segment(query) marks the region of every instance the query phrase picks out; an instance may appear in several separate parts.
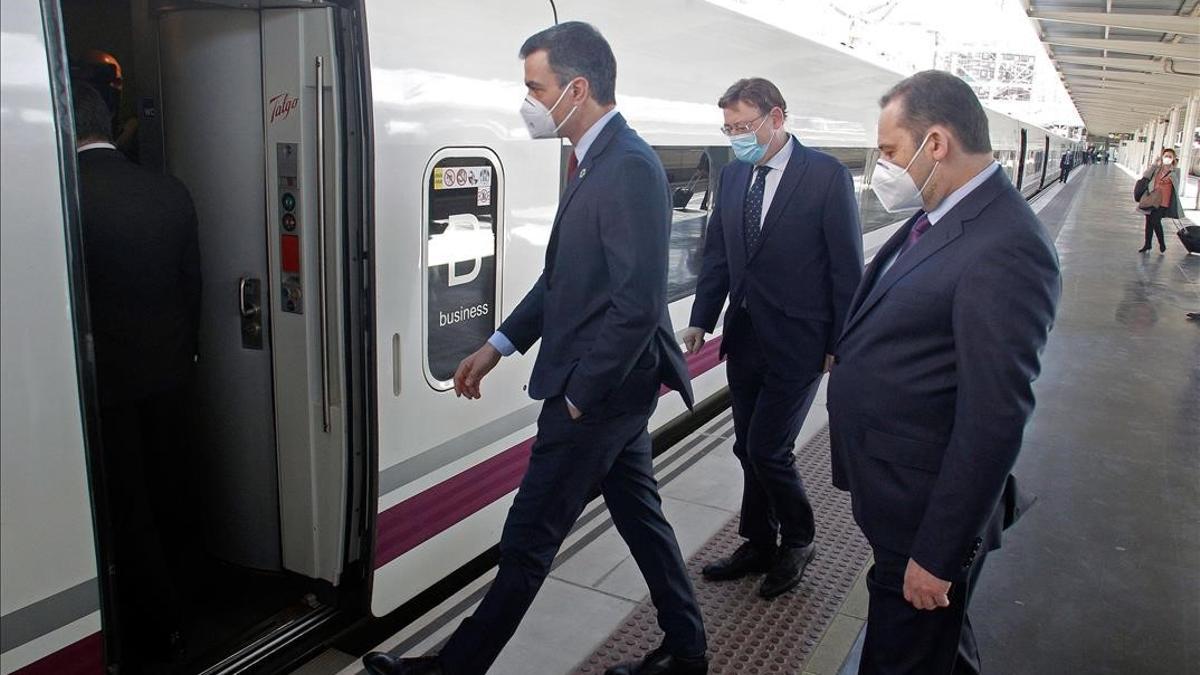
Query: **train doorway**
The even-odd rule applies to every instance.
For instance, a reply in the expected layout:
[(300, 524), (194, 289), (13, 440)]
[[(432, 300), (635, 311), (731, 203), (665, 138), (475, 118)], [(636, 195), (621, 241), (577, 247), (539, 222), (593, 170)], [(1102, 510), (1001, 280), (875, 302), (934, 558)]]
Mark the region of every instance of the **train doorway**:
[[(114, 137), (130, 160), (182, 180), (194, 203), (198, 230), (201, 283), (197, 358), (190, 397), (179, 404), (177, 442), (153, 450), (165, 459), (143, 479), (154, 521), (154, 534), (114, 536), (111, 591), (117, 602), (104, 619), (111, 657), (123, 672), (233, 672), (262, 663), (269, 654), (364, 604), (361, 504), (366, 473), (363, 404), (355, 396), (366, 373), (356, 335), (362, 320), (358, 243), (362, 209), (361, 91), (352, 76), (351, 9), (325, 3), (252, 3), (62, 0), (66, 50), (73, 65), (95, 48), (115, 53), (124, 70), (115, 108)], [(146, 538), (160, 539), (166, 575), (177, 597), (178, 611), (158, 613), (129, 576), (146, 566), (124, 564), (150, 548)], [(136, 485), (121, 475), (106, 475), (104, 496)], [(179, 626), (155, 627), (157, 616), (178, 617)], [(105, 474), (126, 470), (105, 462)]]

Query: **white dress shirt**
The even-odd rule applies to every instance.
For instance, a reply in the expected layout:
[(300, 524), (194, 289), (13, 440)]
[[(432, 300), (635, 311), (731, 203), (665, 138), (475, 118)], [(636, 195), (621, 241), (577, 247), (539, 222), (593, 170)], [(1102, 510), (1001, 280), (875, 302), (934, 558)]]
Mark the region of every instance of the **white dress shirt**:
[[(771, 167), (765, 178), (763, 202), (760, 214), (760, 230), (765, 224), (765, 219), (769, 211), (775, 194), (792, 155), (793, 149), (792, 135), (786, 134), (787, 140), (783, 147), (769, 160), (763, 166)], [(754, 176), (758, 169), (757, 164), (752, 170), (750, 183), (747, 189), (747, 195), (754, 184)]]
[(92, 142), (81, 145), (77, 148), (77, 153), (81, 153), (88, 150), (95, 149), (103, 149), (116, 150), (116, 146), (109, 142), (98, 141), (100, 142)]
[[(931, 225), (930, 230), (954, 207), (980, 186), (1000, 168), (999, 164), (993, 161), (989, 166), (982, 170), (966, 183), (946, 197), (937, 207), (926, 213)], [(875, 278), (876, 283), (884, 276), (894, 263), (899, 254), (899, 247), (883, 265)]]

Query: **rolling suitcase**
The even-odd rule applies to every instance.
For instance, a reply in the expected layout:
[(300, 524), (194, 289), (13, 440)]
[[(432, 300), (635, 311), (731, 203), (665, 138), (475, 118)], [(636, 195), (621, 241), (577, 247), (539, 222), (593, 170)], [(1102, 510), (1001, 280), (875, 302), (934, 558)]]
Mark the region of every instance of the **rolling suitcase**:
[(1194, 225), (1186, 225), (1178, 228), (1177, 233), (1178, 237), (1189, 254), (1200, 254), (1200, 226)]

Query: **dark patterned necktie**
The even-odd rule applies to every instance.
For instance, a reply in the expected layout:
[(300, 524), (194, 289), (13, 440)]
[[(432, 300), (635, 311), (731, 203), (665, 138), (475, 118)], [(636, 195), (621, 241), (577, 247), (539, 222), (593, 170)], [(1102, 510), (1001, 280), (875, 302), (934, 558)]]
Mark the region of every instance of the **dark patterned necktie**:
[(926, 233), (931, 227), (931, 222), (926, 214), (922, 213), (915, 222), (903, 246), (902, 246), (895, 259), (897, 260), (916, 244), (920, 237)]
[(567, 178), (568, 182), (574, 179), (578, 169), (578, 160), (575, 152), (572, 150), (569, 156)]
[(753, 251), (758, 245), (761, 235), (761, 219), (764, 197), (766, 176), (772, 167), (761, 166), (756, 169), (754, 181), (745, 199), (744, 206), (744, 214), (745, 236), (747, 251)]

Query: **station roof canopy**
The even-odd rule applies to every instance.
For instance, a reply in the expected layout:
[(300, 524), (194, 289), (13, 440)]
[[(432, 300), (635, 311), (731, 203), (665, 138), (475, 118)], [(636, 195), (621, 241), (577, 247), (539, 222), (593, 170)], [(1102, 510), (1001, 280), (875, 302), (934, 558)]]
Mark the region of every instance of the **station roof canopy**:
[(1200, 89), (1200, 0), (1024, 0), (1026, 8), (1090, 133), (1131, 132), (1152, 119), (1164, 117), (1173, 105), (1180, 105)]

